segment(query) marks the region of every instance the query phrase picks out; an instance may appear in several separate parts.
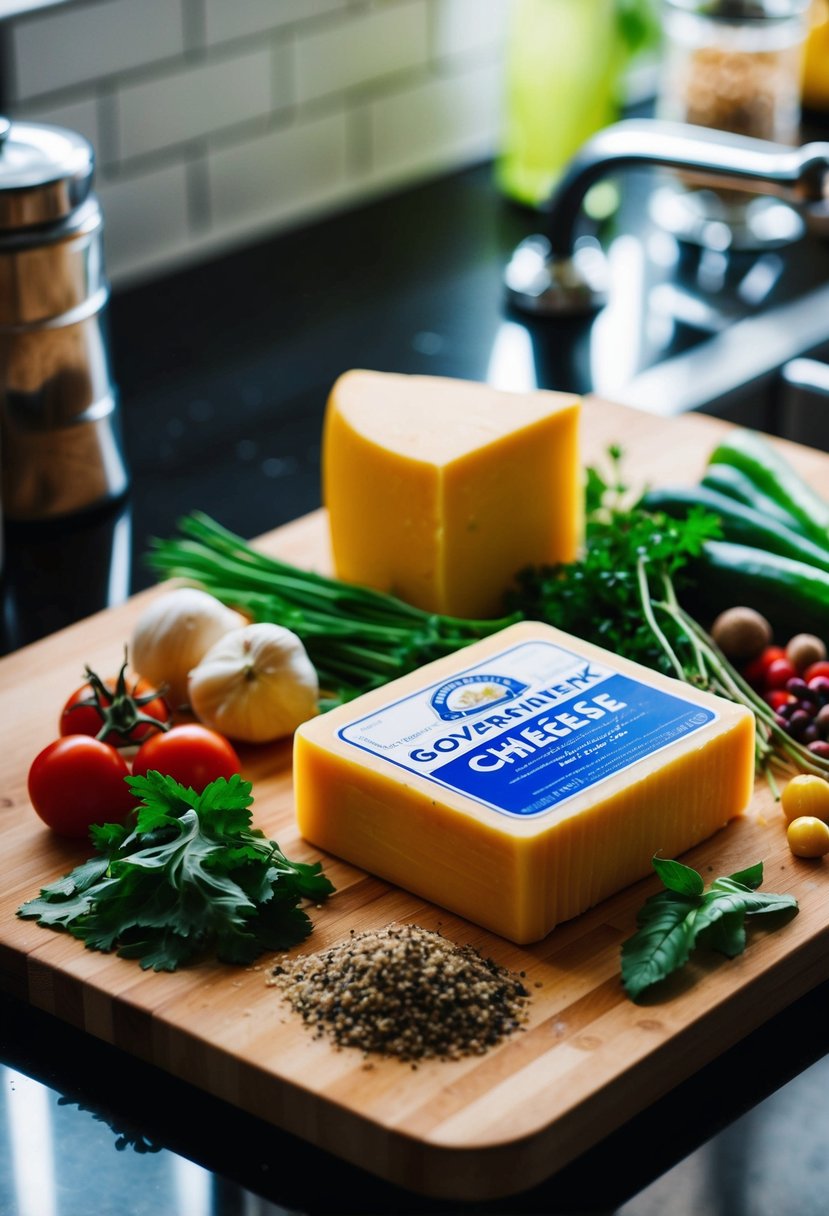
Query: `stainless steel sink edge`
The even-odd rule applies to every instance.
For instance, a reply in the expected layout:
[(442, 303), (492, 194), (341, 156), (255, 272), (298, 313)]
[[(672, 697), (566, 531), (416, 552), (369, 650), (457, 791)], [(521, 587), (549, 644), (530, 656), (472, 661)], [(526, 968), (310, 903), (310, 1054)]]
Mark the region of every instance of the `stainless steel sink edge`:
[[(786, 433), (785, 411), (779, 388), (783, 370), (789, 362), (805, 356), (829, 358), (829, 284), (823, 284), (791, 302), (738, 321), (692, 349), (645, 370), (613, 394), (614, 400), (659, 416), (672, 416), (691, 411), (700, 411), (775, 433)], [(821, 425), (819, 441), (811, 440), (814, 446), (822, 446), (826, 428)], [(810, 443), (809, 436), (786, 434), (788, 438)], [(800, 415), (808, 420), (801, 407)]]

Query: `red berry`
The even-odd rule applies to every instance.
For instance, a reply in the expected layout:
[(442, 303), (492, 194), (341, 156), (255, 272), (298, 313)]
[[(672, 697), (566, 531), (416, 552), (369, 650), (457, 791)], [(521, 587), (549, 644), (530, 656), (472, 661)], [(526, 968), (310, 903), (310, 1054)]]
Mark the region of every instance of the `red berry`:
[(804, 679), (808, 682), (813, 678), (819, 676), (829, 677), (829, 660), (821, 660), (810, 665), (803, 674)]
[(761, 691), (766, 687), (766, 675), (769, 665), (776, 660), (785, 659), (785, 650), (778, 646), (767, 646), (758, 656), (752, 660), (742, 669), (742, 673), (747, 682), (755, 688)]
[(807, 686), (818, 701), (822, 703), (829, 701), (829, 676), (815, 675), (808, 681)]
[(783, 657), (773, 659), (766, 669), (765, 682), (767, 689), (785, 689), (786, 683), (797, 675), (796, 670), (787, 658)]
[(785, 705), (795, 702), (796, 698), (789, 692), (783, 689), (774, 689), (764, 694), (763, 699), (770, 705), (773, 710), (778, 711)]

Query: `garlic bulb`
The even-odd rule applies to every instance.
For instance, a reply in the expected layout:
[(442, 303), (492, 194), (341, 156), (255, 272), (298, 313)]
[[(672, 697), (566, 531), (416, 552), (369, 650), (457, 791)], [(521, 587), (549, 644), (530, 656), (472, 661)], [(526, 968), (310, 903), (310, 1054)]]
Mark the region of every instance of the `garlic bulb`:
[(317, 674), (300, 639), (287, 629), (269, 622), (249, 625), (225, 634), (189, 674), (189, 700), (194, 713), (206, 725), (235, 740), (257, 743), (267, 742), (291, 734), (297, 726), (317, 713), (319, 693)]
[(171, 591), (152, 601), (139, 619), (134, 630), (130, 647), (131, 667), (156, 686), (167, 685), (167, 700), (175, 707), (187, 703), (187, 674), (196, 666), (211, 647), (227, 632), (238, 629), (246, 623), (242, 615), (227, 607), (211, 595), (198, 589), (181, 587)]

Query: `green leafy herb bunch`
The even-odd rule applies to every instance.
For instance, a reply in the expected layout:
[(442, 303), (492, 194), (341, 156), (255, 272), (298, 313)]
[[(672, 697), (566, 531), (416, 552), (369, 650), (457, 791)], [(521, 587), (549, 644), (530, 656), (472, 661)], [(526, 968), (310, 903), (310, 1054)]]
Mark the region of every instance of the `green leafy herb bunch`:
[(321, 901), (334, 890), (318, 864), (290, 862), (277, 845), (251, 826), (251, 784), (237, 775), (212, 781), (200, 794), (155, 771), (144, 776), (126, 778), (140, 802), (133, 824), (92, 827), (90, 835), (98, 853), (19, 908), (18, 915), (75, 935), (92, 950), (115, 951), (122, 957), (138, 959), (143, 969), (174, 971), (179, 966), (213, 955), (229, 963), (248, 964), (265, 951), (285, 949), (305, 939), (312, 929), (310, 918), (301, 906), (303, 900)]

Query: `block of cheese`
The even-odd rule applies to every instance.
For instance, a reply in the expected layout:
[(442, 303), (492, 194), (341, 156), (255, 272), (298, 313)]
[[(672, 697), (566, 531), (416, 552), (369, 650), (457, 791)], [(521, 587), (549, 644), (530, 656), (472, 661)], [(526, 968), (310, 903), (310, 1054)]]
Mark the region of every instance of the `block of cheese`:
[(672, 859), (719, 829), (747, 808), (754, 781), (754, 718), (747, 709), (662, 676), (543, 624), (524, 621), (301, 725), (295, 735), (294, 766), (296, 810), (300, 832), (314, 845), (520, 944), (541, 939), (554, 927), (651, 872), (654, 853)]
[(330, 393), (323, 430), (323, 502), (328, 509), (333, 562), (338, 578), (389, 592), (418, 607), (451, 616), (490, 618), (503, 614), (503, 594), (523, 565), (573, 560), (581, 537), (581, 475), (578, 444), (579, 398), (555, 392), (507, 393), (470, 381), (354, 370), (341, 375)]

